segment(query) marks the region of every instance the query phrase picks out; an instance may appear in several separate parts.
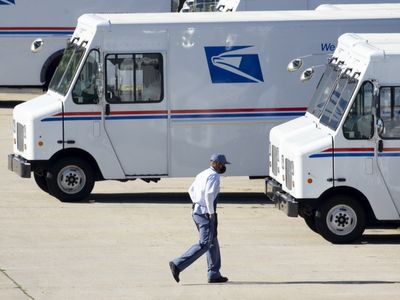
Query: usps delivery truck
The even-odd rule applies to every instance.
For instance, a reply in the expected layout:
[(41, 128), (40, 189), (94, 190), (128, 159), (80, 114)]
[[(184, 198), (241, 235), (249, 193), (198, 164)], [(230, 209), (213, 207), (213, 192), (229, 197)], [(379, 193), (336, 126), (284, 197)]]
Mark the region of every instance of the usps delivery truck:
[(338, 46), (320, 81), (309, 106), (306, 116), (273, 128), (270, 134), (270, 176), (267, 180), (267, 195), (290, 217), (302, 216), (310, 228), (332, 243), (349, 243), (360, 237), (366, 227), (400, 226), (400, 197), (398, 179), (400, 159), (400, 79), (395, 75), (400, 65), (400, 34), (345, 34), (340, 37)]
[[(67, 1), (51, 0), (0, 0), (0, 86), (40, 86), (48, 84), (62, 56), (66, 43), (73, 33), (79, 16), (85, 13), (98, 12), (106, 13), (131, 12), (171, 12), (174, 2), (170, 0), (115, 0), (111, 1), (103, 0), (71, 0)], [(31, 43), (38, 38), (44, 43), (43, 48), (39, 53), (31, 53)]]
[(92, 14), (81, 17), (46, 94), (15, 107), (13, 114), (14, 134), (14, 153), (9, 156), (9, 168), (23, 177), (30, 177), (32, 172), (39, 186), (61, 200), (68, 201), (79, 200), (89, 195), (96, 180), (131, 180), (139, 178), (149, 181), (167, 177), (189, 177), (202, 170), (213, 152), (223, 152), (232, 162), (226, 175), (235, 176), (265, 177), (268, 173), (268, 133), (273, 126), (304, 114), (309, 97), (315, 88), (312, 84), (305, 86), (287, 72), (285, 66), (289, 59), (305, 53), (313, 53), (309, 63), (326, 63), (340, 34), (349, 31), (397, 31), (400, 25), (400, 11), (368, 11), (364, 12), (344, 11), (337, 13), (322, 11), (283, 11), (277, 12), (246, 12), (227, 14), (204, 13), (182, 14)]

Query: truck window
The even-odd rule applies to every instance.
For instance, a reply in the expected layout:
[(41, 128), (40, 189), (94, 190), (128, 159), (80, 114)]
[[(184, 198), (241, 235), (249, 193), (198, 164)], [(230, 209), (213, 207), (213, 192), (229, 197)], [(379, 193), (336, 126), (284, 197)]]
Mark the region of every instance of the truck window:
[(340, 73), (338, 68), (330, 63), (326, 69), (319, 82), (315, 91), (308, 107), (307, 111), (312, 114), (318, 118), (320, 117), (325, 105), (327, 102), (331, 94), (332, 90), (335, 86), (335, 84)]
[(379, 112), (380, 117), (384, 123), (384, 131), (380, 136), (385, 139), (400, 139), (400, 87), (383, 87), (380, 89)]
[(106, 56), (106, 98), (109, 103), (151, 103), (163, 101), (163, 59), (161, 54), (157, 53), (148, 53), (146, 54), (111, 54)]
[(359, 80), (353, 79), (346, 75), (342, 75), (337, 82), (335, 87), (326, 105), (321, 117), (320, 122), (333, 130), (337, 129), (346, 109), (350, 99), (353, 94)]
[(69, 43), (58, 66), (52, 79), (49, 85), (49, 89), (58, 93), (65, 96), (69, 89), (85, 52), (85, 48), (78, 45), (74, 43)]
[(77, 104), (93, 104), (98, 103), (98, 97), (96, 87), (96, 80), (98, 77), (98, 65), (100, 61), (100, 53), (96, 50), (92, 50), (89, 54), (77, 80), (75, 84), (74, 88), (72, 92), (73, 101)]
[(343, 126), (343, 133), (346, 139), (370, 139), (373, 135), (374, 131), (372, 110), (373, 104), (373, 86), (371, 82), (365, 82), (361, 87), (354, 101)]

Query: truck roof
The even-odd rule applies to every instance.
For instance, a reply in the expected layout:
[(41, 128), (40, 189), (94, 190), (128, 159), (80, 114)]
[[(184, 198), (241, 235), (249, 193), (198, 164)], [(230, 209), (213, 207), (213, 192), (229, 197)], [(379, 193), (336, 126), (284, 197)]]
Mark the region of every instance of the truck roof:
[(392, 75), (397, 73), (397, 71), (400, 66), (400, 34), (396, 33), (357, 34), (353, 33), (347, 33), (340, 36), (338, 46), (333, 56), (340, 57), (340, 60), (344, 62), (343, 67), (352, 70), (349, 72), (354, 74), (358, 72), (362, 72), (364, 80), (368, 80), (372, 79), (377, 80), (382, 84), (390, 84), (388, 85), (398, 84), (398, 77)]
[(358, 56), (363, 57), (369, 60), (373, 60), (382, 59), (388, 55), (392, 56), (396, 56), (400, 55), (400, 33), (387, 33), (365, 34), (361, 34), (349, 33), (342, 35), (339, 39), (339, 43), (343, 45), (348, 45), (352, 48), (352, 52)]
[(372, 4), (322, 4), (317, 7), (316, 10), (355, 10), (361, 12), (359, 11), (372, 10), (388, 10), (399, 9), (400, 7), (400, 3), (376, 3)]
[(363, 10), (362, 13), (354, 10), (341, 10), (337, 11), (325, 10), (297, 11), (269, 11), (247, 12), (235, 12), (227, 14), (221, 14), (213, 12), (209, 13), (204, 12), (198, 13), (183, 14), (171, 13), (162, 13), (124, 14), (86, 14), (80, 17), (78, 23), (83, 23), (94, 26), (100, 26), (138, 24), (174, 24), (183, 23), (187, 24), (202, 23), (211, 23), (215, 22), (220, 23), (251, 22), (280, 21), (312, 21), (325, 20), (384, 19), (395, 19), (400, 18), (400, 9), (398, 6), (397, 9), (389, 10)]

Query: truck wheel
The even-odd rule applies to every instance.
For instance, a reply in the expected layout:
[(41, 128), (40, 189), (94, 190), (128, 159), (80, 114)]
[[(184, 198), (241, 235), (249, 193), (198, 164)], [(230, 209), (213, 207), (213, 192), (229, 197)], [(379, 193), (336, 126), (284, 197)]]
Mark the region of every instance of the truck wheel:
[(361, 237), (365, 229), (365, 213), (363, 208), (358, 201), (350, 197), (343, 195), (337, 195), (325, 201), (317, 211), (316, 216), (316, 228), (323, 238), (333, 243), (349, 243)]
[(80, 158), (74, 157), (62, 159), (56, 162), (50, 169), (47, 176), (47, 182), (50, 193), (51, 194), (63, 202), (76, 202), (85, 199), (91, 192), (94, 186), (94, 181), (93, 170), (90, 164)]
[(304, 215), (303, 217), (307, 226), (314, 232), (319, 234), (318, 230), (316, 226), (315, 213), (312, 215)]
[(43, 175), (47, 172), (44, 172), (44, 174), (39, 174), (35, 172), (34, 173), (34, 178), (36, 183), (40, 189), (47, 193), (49, 193), (49, 190), (47, 184), (46, 175)]

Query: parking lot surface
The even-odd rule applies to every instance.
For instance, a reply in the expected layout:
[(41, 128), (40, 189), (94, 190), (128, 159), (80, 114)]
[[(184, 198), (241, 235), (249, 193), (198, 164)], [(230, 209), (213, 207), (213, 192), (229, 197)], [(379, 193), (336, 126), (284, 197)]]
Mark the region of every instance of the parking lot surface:
[(193, 178), (165, 179), (156, 184), (137, 181), (125, 183), (115, 182), (97, 182), (92, 195), (87, 201), (76, 203), (63, 203), (43, 192), (36, 186), (33, 179), (22, 179), (7, 170), (7, 155), (12, 152), (12, 101), (18, 96), (2, 93), (0, 100), (0, 299), (211, 299), (400, 299), (400, 230), (367, 230), (361, 240), (351, 245), (332, 245), (308, 229), (301, 218), (289, 218), (273, 207), (263, 194), (264, 187), (262, 179), (251, 181), (246, 178), (222, 177), (221, 196), (219, 207), (219, 235), (222, 257), (222, 274), (231, 280), (225, 284), (207, 284), (205, 256), (181, 274), (181, 281), (178, 285), (172, 278), (168, 265), (171, 259), (181, 254), (197, 240), (197, 232), (191, 218), (191, 205), (186, 191)]

